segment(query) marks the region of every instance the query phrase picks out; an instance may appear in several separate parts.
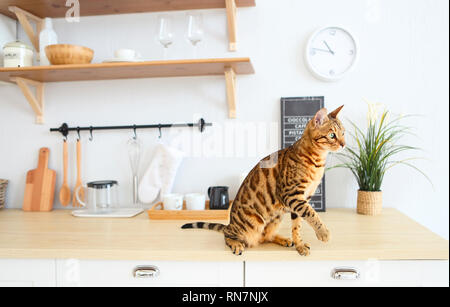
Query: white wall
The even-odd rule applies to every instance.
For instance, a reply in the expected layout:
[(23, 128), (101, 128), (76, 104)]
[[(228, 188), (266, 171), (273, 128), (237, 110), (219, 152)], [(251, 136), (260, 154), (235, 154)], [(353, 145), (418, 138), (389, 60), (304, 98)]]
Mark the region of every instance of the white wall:
[[(383, 102), (393, 113), (415, 113), (423, 116), (408, 123), (415, 127), (418, 138), (407, 138), (404, 142), (422, 147), (426, 152), (418, 154), (429, 159), (416, 164), (432, 178), (434, 188), (422, 177), (412, 170), (400, 166), (387, 175), (383, 188), (385, 205), (397, 208), (448, 239), (449, 168), (448, 105), (448, 1), (444, 0), (356, 0), (280, 1), (258, 0), (256, 8), (238, 9), (239, 44), (237, 53), (227, 53), (226, 18), (223, 10), (209, 10), (204, 12), (207, 34), (199, 52), (200, 57), (250, 56), (257, 74), (238, 77), (238, 120), (227, 119), (224, 82), (222, 77), (176, 78), (60, 83), (46, 85), (46, 123), (41, 126), (34, 124), (34, 115), (16, 86), (0, 86), (0, 177), (11, 179), (7, 207), (21, 207), (26, 171), (36, 166), (38, 147), (47, 146), (52, 150), (50, 167), (58, 171), (57, 190), (61, 184), (61, 136), (47, 132), (65, 121), (72, 125), (101, 125), (157, 123), (190, 121), (199, 114), (216, 124), (201, 137), (207, 144), (226, 137), (243, 135), (246, 123), (258, 124), (268, 129), (272, 123), (279, 124), (279, 98), (285, 96), (324, 95), (329, 109), (345, 103), (344, 116), (364, 125), (366, 108), (363, 98)], [(61, 42), (85, 45), (95, 49), (95, 63), (111, 56), (114, 49), (122, 47), (136, 48), (147, 58), (161, 59), (162, 51), (155, 41), (156, 14), (141, 14), (81, 18), (81, 23), (67, 23), (62, 19), (55, 21), (55, 28)], [(313, 78), (304, 66), (303, 55), (304, 44), (310, 33), (321, 25), (346, 25), (358, 36), (362, 50), (360, 61), (352, 75), (337, 83), (324, 83)], [(231, 142), (226, 147), (228, 154), (186, 158), (176, 178), (174, 190), (179, 192), (204, 191), (211, 185), (229, 185), (233, 197), (239, 185), (240, 174), (250, 169), (263, 154), (276, 150), (277, 143), (260, 149), (256, 155), (237, 156)], [(121, 184), (121, 200), (128, 200), (132, 191), (126, 144), (132, 132), (98, 132), (91, 143), (83, 134), (83, 181), (117, 178)], [(356, 183), (347, 170), (333, 170), (327, 174), (327, 203), (329, 207), (356, 207)], [(191, 57), (192, 49), (184, 37), (184, 12), (173, 13), (177, 20), (177, 39), (169, 55), (174, 58)], [(145, 143), (146, 152), (142, 162), (143, 170), (150, 159), (153, 146), (157, 143), (157, 131), (137, 131)], [(13, 22), (0, 20), (0, 44), (13, 39)], [(70, 176), (71, 185), (75, 180), (74, 135), (71, 135)], [(178, 135), (163, 130), (163, 142), (168, 142)], [(192, 137), (185, 129), (182, 138)], [(22, 31), (19, 38), (26, 39)]]

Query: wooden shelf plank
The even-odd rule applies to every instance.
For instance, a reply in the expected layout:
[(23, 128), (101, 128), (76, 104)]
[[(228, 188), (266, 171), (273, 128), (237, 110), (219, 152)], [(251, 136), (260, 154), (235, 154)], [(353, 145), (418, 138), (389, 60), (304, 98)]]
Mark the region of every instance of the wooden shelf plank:
[(225, 68), (232, 68), (236, 74), (253, 74), (254, 70), (249, 58), (226, 58), (222, 59), (178, 60), (140, 62), (128, 63), (106, 63), (75, 65), (62, 65), (38, 66), (15, 68), (0, 68), (0, 81), (11, 82), (12, 78), (18, 77), (41, 82), (85, 81), (90, 80), (100, 80), (123, 79), (163, 77), (195, 76), (224, 75)]
[[(25, 97), (33, 109), (37, 119), (37, 123), (43, 123), (44, 119), (43, 109), (44, 105), (43, 90), (45, 82), (82, 81), (145, 78), (164, 77), (199, 76), (221, 75), (225, 77), (227, 92), (228, 109), (230, 118), (236, 118), (236, 107), (235, 74), (253, 74), (254, 70), (249, 58), (226, 58), (224, 59), (173, 60), (165, 61), (155, 61), (124, 63), (106, 63), (75, 65), (62, 65), (38, 66), (15, 68), (0, 68), (0, 81), (15, 83), (22, 89)], [(33, 95), (28, 86), (31, 85), (36, 87), (36, 95)]]
[[(80, 16), (86, 16), (120, 14), (148, 12), (200, 9), (206, 9), (225, 8), (225, 0), (125, 0), (79, 0), (80, 6)], [(69, 8), (65, 6), (66, 0), (0, 0), (0, 13), (15, 18), (17, 17), (8, 10), (8, 6), (16, 6), (42, 18), (47, 17), (57, 18), (64, 17)], [(255, 0), (236, 0), (237, 7), (248, 7), (255, 6)]]

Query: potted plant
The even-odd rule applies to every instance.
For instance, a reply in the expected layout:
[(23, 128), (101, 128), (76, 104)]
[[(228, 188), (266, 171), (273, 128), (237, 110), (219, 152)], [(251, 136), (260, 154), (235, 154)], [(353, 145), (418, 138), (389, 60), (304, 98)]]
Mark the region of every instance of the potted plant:
[(381, 213), (382, 205), (382, 192), (381, 188), (385, 174), (388, 170), (397, 165), (404, 165), (411, 167), (419, 172), (429, 180), (427, 176), (420, 170), (409, 162), (415, 158), (403, 158), (401, 161), (395, 158), (400, 153), (408, 151), (419, 150), (419, 148), (411, 146), (399, 144), (399, 140), (406, 134), (410, 134), (410, 128), (401, 125), (400, 120), (405, 117), (399, 116), (393, 119), (389, 119), (389, 112), (384, 110), (379, 117), (377, 110), (380, 105), (369, 103), (368, 119), (368, 128), (364, 133), (357, 125), (350, 121), (351, 125), (353, 129), (347, 129), (349, 135), (354, 142), (354, 146), (347, 146), (344, 151), (335, 154), (342, 163), (331, 168), (347, 168), (352, 172), (357, 181), (359, 187), (357, 201), (357, 213), (367, 215), (376, 215)]

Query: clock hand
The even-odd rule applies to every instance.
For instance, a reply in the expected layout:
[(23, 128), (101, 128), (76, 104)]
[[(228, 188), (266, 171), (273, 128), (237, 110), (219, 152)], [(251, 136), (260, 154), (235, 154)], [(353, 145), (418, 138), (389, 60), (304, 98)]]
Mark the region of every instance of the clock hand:
[(331, 49), (325, 40), (322, 42), (325, 44), (331, 54), (332, 52), (333, 56), (335, 54)]
[(318, 48), (311, 48), (314, 50), (328, 53), (332, 53), (328, 50)]

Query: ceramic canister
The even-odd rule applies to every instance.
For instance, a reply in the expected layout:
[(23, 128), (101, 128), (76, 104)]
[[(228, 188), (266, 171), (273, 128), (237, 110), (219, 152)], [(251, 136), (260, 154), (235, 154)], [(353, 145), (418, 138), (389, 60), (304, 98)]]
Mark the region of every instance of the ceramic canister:
[(4, 60), (4, 67), (24, 67), (33, 65), (33, 49), (29, 46), (19, 41), (14, 41), (16, 42), (11, 42), (6, 44), (3, 48)]

